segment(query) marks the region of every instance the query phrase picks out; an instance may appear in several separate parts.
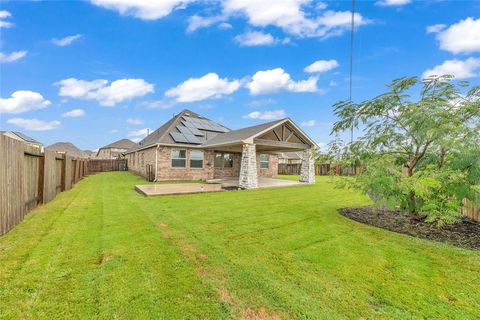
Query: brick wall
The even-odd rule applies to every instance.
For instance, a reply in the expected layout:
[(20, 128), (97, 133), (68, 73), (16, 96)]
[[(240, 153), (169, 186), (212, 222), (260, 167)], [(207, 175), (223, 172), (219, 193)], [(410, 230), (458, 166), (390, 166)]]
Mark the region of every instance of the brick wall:
[(277, 155), (269, 154), (269, 167), (268, 169), (264, 169), (260, 168), (260, 155), (261, 154), (257, 153), (257, 160), (256, 158), (257, 164), (257, 173), (258, 177), (272, 178), (276, 178), (278, 174), (278, 157)]
[[(214, 151), (204, 150), (204, 155), (203, 168), (190, 168), (190, 149), (187, 148), (186, 157), (186, 168), (172, 168), (171, 163), (171, 147), (160, 147), (158, 154), (158, 162), (157, 180), (206, 180), (213, 179), (214, 175)], [(172, 148), (175, 149), (186, 149), (184, 148)]]
[[(190, 149), (186, 148), (187, 151), (186, 168), (172, 168), (171, 163), (171, 153), (172, 147), (160, 146), (158, 151), (157, 166), (157, 180), (207, 180), (216, 178), (233, 177), (239, 177), (241, 160), (241, 153), (233, 153), (233, 164), (232, 168), (214, 168), (214, 151), (208, 150), (204, 150), (204, 159), (203, 168), (190, 168)], [(146, 165), (151, 163), (155, 168), (155, 147), (126, 155), (129, 170), (146, 178)], [(269, 169), (260, 169), (260, 155), (258, 152), (256, 156), (258, 177), (264, 177), (273, 178), (277, 177), (278, 171), (278, 155), (269, 155)], [(178, 150), (183, 148), (174, 148)]]
[(146, 178), (146, 166), (149, 164), (155, 166), (155, 152), (156, 148), (153, 147), (148, 149), (142, 150), (132, 153), (126, 155), (126, 159), (128, 160), (128, 169), (133, 172)]

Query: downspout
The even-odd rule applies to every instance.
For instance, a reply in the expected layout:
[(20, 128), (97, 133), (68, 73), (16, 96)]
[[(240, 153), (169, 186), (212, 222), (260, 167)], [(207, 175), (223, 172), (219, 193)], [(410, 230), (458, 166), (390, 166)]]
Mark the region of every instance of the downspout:
[(155, 158), (155, 178), (154, 180), (155, 182), (159, 180), (157, 180), (158, 174), (158, 154), (159, 144), (156, 145)]

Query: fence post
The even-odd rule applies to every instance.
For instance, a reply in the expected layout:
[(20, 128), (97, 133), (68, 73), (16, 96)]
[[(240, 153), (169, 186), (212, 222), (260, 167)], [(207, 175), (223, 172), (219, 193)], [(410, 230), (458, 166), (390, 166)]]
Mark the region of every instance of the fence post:
[(44, 195), (44, 189), (45, 169), (45, 154), (44, 154), (38, 158), (39, 165), (38, 176), (38, 193), (37, 204), (43, 203)]

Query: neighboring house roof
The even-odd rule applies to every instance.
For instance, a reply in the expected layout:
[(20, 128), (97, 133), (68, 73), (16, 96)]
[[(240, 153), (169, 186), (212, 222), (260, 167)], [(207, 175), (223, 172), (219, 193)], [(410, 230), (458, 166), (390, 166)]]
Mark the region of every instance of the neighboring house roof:
[(129, 149), (136, 145), (135, 142), (134, 142), (129, 139), (121, 139), (105, 146), (100, 148), (101, 149), (115, 148), (120, 149)]
[[(9, 131), (7, 132), (16, 136), (17, 138), (26, 142), (32, 143), (35, 144), (42, 145), (42, 143), (20, 132), (16, 131)], [(1, 134), (7, 133), (6, 131), (0, 131)]]
[(290, 119), (286, 118), (232, 131), (225, 127), (193, 112), (189, 110), (184, 110), (178, 114), (127, 151), (125, 153), (127, 154), (138, 150), (150, 148), (156, 145), (176, 145), (197, 147), (204, 148), (246, 142), (251, 141), (266, 132), (273, 129), (279, 125), (286, 123), (297, 130), (305, 139), (312, 145), (316, 145), (314, 141), (310, 138)]
[(86, 153), (81, 150), (71, 143), (69, 142), (59, 142), (54, 144), (53, 144), (45, 148), (46, 150), (55, 151), (61, 153), (65, 153), (70, 156), (82, 158), (87, 158), (88, 156)]

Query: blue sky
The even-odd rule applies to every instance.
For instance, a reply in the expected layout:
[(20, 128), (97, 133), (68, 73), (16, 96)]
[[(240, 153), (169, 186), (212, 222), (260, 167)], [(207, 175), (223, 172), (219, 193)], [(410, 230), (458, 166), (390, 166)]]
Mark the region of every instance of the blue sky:
[[(319, 143), (327, 143), (334, 118), (332, 104), (348, 98), (350, 1), (270, 0), (170, 0), (166, 1), (93, 0), (89, 1), (0, 1), (0, 126), (2, 130), (19, 130), (47, 144), (68, 140), (83, 149), (94, 149), (124, 137), (140, 140), (147, 129), (155, 129), (177, 112), (187, 108), (234, 129), (286, 116), (290, 117)], [(385, 90), (385, 85), (397, 77), (449, 72), (474, 84), (479, 84), (480, 64), (480, 1), (435, 1), (383, 0), (379, 1), (357, 1), (357, 28), (355, 33), (353, 99), (357, 101), (371, 98)]]

